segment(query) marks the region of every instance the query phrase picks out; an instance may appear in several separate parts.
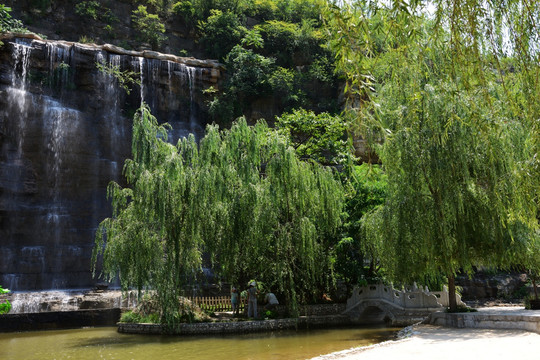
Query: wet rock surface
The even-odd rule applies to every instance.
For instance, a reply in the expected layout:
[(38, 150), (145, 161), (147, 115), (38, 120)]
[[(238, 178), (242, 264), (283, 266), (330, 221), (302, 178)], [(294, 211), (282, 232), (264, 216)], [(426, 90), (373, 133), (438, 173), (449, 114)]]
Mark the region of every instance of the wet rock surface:
[[(29, 290), (91, 288), (100, 280), (92, 278), (91, 259), (96, 229), (100, 222), (110, 215), (110, 206), (105, 194), (109, 181), (124, 182), (121, 173), (124, 160), (130, 156), (132, 115), (144, 100), (159, 121), (171, 123), (170, 140), (175, 143), (177, 139), (190, 133), (202, 136), (207, 117), (203, 89), (215, 85), (221, 75), (220, 64), (152, 52), (128, 52), (116, 47), (86, 45), (71, 42), (42, 40), (34, 35), (16, 36), (11, 35), (2, 37), (3, 45), (0, 49), (0, 240), (0, 285), (11, 290)], [(120, 86), (116, 78), (97, 69), (97, 62), (135, 73), (141, 85), (132, 84), (130, 93)]]

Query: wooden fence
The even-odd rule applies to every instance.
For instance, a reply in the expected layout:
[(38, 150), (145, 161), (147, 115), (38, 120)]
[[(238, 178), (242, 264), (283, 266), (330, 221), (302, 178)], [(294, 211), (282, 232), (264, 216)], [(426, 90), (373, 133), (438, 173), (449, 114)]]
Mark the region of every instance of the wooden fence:
[[(219, 296), (217, 297), (189, 297), (188, 299), (194, 304), (198, 306), (203, 310), (207, 310), (217, 312), (232, 311), (232, 305), (230, 296)], [(246, 305), (240, 300), (239, 307), (241, 313)]]

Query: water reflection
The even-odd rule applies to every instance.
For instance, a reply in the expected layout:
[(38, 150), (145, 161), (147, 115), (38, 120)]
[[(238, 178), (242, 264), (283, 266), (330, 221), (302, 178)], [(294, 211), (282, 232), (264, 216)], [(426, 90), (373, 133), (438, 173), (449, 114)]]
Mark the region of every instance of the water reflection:
[(393, 338), (397, 329), (379, 328), (359, 329), (355, 328), (301, 331), (284, 331), (268, 333), (206, 337), (151, 336), (118, 334), (115, 328), (91, 328), (86, 329), (8, 334), (0, 334), (0, 359), (17, 360), (78, 359), (82, 360), (107, 359), (153, 359), (158, 360), (181, 359), (235, 359), (239, 360), (258, 359), (304, 359), (332, 352), (379, 342)]

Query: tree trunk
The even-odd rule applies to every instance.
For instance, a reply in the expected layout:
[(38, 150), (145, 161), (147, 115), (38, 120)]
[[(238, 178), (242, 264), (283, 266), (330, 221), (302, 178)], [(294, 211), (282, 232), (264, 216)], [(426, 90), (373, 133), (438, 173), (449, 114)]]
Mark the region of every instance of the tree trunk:
[(455, 281), (455, 277), (456, 276), (452, 275), (448, 277), (448, 282), (449, 302), (449, 311), (454, 313), (457, 309), (456, 294)]

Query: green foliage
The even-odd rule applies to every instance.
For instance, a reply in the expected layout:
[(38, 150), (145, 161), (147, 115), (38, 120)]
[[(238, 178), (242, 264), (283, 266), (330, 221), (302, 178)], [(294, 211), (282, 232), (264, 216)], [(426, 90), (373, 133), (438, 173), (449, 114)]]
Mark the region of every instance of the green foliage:
[(299, 23), (303, 20), (311, 19), (319, 21), (320, 11), (317, 1), (309, 0), (293, 0), (289, 1), (267, 0), (256, 0), (249, 2), (249, 5), (245, 7), (246, 15), (263, 20), (280, 20)]
[(75, 13), (80, 16), (86, 19), (89, 18), (95, 21), (102, 21), (111, 24), (120, 20), (116, 17), (110, 9), (102, 5), (98, 1), (92, 0), (94, 1), (84, 1), (76, 4), (75, 9)]
[(107, 64), (99, 62), (96, 62), (96, 66), (99, 71), (112, 77), (118, 82), (118, 85), (124, 89), (128, 95), (130, 94), (132, 85), (136, 85), (140, 86), (140, 74), (129, 70), (120, 71), (120, 66), (118, 65)]
[[(0, 303), (0, 315), (8, 313), (11, 309), (11, 303), (7, 300), (4, 301), (6, 302)], [(0, 294), (6, 294), (10, 292), (10, 290), (9, 289), (5, 289), (0, 286)]]
[(300, 158), (307, 159), (312, 159), (320, 163), (333, 165), (342, 164), (348, 159), (350, 153), (347, 141), (347, 133), (349, 125), (345, 119), (339, 116), (333, 116), (327, 113), (315, 114), (314, 112), (303, 109), (297, 109), (292, 112), (283, 114), (276, 118), (276, 128), (283, 134), (291, 138), (292, 144)]
[(79, 38), (78, 42), (85, 44), (92, 44), (96, 42), (94, 38), (89, 37), (85, 35), (83, 35)]
[(206, 20), (199, 23), (199, 27), (200, 37), (199, 42), (212, 58), (223, 59), (235, 45), (239, 43), (246, 33), (247, 30), (242, 25), (238, 15), (230, 11), (224, 11), (212, 9), (209, 16)]
[(211, 256), (215, 269), (233, 283), (244, 283), (246, 274), (252, 274), (272, 288), (276, 288), (287, 300), (287, 305), (294, 310), (298, 301), (307, 301), (332, 275), (327, 241), (338, 229), (342, 204), (342, 190), (331, 171), (315, 164), (300, 161), (284, 139), (262, 122), (251, 128), (242, 119), (229, 129), (221, 131), (215, 126), (208, 127), (206, 136), (197, 144), (192, 136), (179, 141), (176, 147), (166, 142), (166, 128), (160, 126), (144, 105), (134, 117), (133, 146), (133, 159), (125, 162), (124, 173), (130, 188), (123, 188), (113, 182), (108, 188), (113, 204), (113, 217), (103, 221), (96, 235), (94, 261), (102, 253), (104, 273), (110, 279), (118, 274), (123, 288), (134, 286), (140, 289), (150, 286), (155, 289), (163, 321), (173, 326), (177, 322), (178, 300), (182, 285), (201, 267), (201, 254), (204, 250)]
[[(329, 3), (325, 12), (339, 69), (347, 75), (350, 109), (357, 117), (362, 134), (378, 151), (388, 177), (388, 190), (385, 205), (368, 214), (364, 223), (370, 242), (383, 250), (385, 267), (394, 278), (409, 281), (446, 275), (452, 288), (454, 275), (460, 269), (470, 273), (475, 265), (484, 264), (504, 267), (523, 260), (524, 250), (533, 247), (531, 234), (538, 228), (538, 153), (539, 145), (537, 120), (540, 108), (536, 97), (540, 92), (539, 84), (533, 81), (540, 71), (535, 63), (536, 51), (529, 47), (533, 20), (538, 18), (537, 8), (522, 8), (520, 1), (511, 1), (505, 3), (474, 1), (464, 3), (435, 1), (436, 12), (432, 20), (418, 15), (427, 1), (380, 3), (362, 1), (337, 5)], [(504, 50), (508, 44), (503, 33), (504, 28), (516, 30), (509, 36), (512, 52)], [(514, 64), (513, 71), (502, 70), (506, 60)]]
[(156, 48), (166, 39), (163, 33), (165, 33), (165, 25), (161, 21), (158, 15), (148, 13), (147, 6), (139, 5), (138, 9), (133, 11), (132, 18), (133, 23), (134, 27), (140, 35), (142, 41), (146, 41), (150, 43), (153, 48)]
[(240, 46), (236, 45), (230, 52), (225, 59), (225, 64), (230, 76), (228, 80), (229, 84), (228, 91), (243, 97), (258, 97), (269, 93), (270, 89), (269, 75), (271, 74), (274, 62), (273, 59), (262, 56)]
[(225, 58), (225, 64), (227, 69), (228, 77), (224, 86), (224, 91), (219, 96), (215, 96), (209, 107), (209, 113), (219, 122), (229, 124), (230, 120), (242, 115), (242, 109), (249, 105), (249, 103), (258, 97), (264, 96), (270, 94), (271, 88), (270, 78), (274, 65), (274, 60), (257, 54), (252, 50), (236, 45)]
[(321, 31), (314, 28), (312, 21), (303, 21), (301, 24), (275, 20), (270, 20), (262, 24), (254, 26), (259, 31), (263, 37), (265, 46), (263, 54), (269, 56), (271, 53), (276, 59), (277, 64), (284, 67), (290, 67), (294, 65), (303, 65), (310, 62), (317, 54), (323, 53), (321, 46), (323, 38)]
[(160, 322), (159, 315), (157, 314), (142, 315), (133, 311), (128, 311), (121, 314), (120, 322), (127, 323), (158, 323)]
[(298, 78), (297, 73), (293, 70), (281, 67), (278, 67), (271, 75), (268, 81), (272, 87), (274, 97), (278, 100), (285, 109), (296, 107), (300, 105), (305, 100), (302, 92), (297, 89), (296, 83)]
[[(385, 201), (387, 192), (387, 178), (380, 166), (365, 163), (360, 166), (354, 166), (345, 182), (347, 187), (345, 209), (343, 216), (342, 238), (337, 243), (335, 247), (336, 262), (335, 267), (338, 274), (350, 284), (363, 284), (380, 282), (384, 276), (379, 259), (384, 256), (380, 243), (368, 241), (363, 228), (364, 216), (379, 209)], [(365, 267), (366, 262), (369, 263), (369, 267)], [(348, 175), (346, 170), (343, 175)]]
[(172, 8), (173, 13), (181, 17), (184, 22), (191, 25), (193, 23), (195, 14), (195, 9), (191, 1), (187, 0), (183, 0), (175, 3)]
[(10, 13), (12, 9), (0, 3), (0, 33), (11, 32), (27, 32), (22, 22), (19, 20), (13, 18)]
[(263, 315), (264, 319), (277, 319), (278, 317), (278, 313), (274, 311), (270, 310), (266, 310)]
[(88, 17), (94, 19), (92, 20), (97, 20), (98, 18), (98, 14), (101, 7), (101, 5), (96, 1), (82, 1), (84, 2), (78, 3), (75, 7), (75, 13), (82, 17)]
[(241, 41), (241, 45), (246, 48), (250, 48), (257, 49), (263, 48), (264, 44), (264, 41), (259, 31), (255, 29), (251, 30), (248, 30), (245, 35), (243, 39)]
[(138, 2), (143, 2), (153, 11), (163, 16), (167, 16), (170, 8), (171, 6), (171, 0), (142, 0)]

